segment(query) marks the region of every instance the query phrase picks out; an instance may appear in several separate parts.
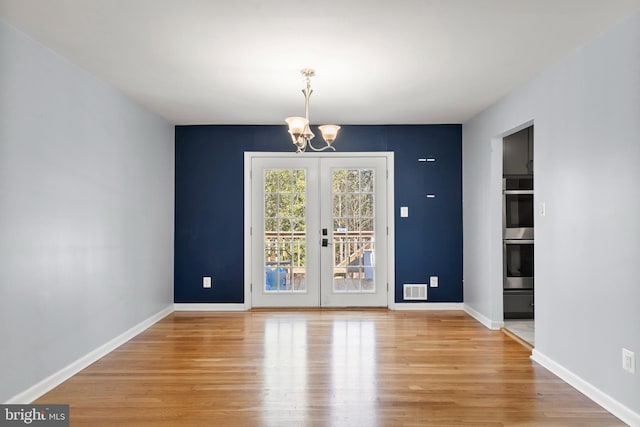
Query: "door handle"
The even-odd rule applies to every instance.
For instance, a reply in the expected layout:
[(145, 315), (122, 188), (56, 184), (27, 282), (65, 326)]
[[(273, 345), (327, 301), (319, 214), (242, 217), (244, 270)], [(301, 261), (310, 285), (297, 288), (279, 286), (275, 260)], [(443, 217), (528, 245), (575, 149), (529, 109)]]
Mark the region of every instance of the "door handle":
[[(323, 237), (321, 241), (321, 246), (323, 247), (327, 247), (330, 243), (328, 242), (328, 238), (324, 237)], [(322, 236), (327, 236), (328, 234), (328, 229), (326, 228), (322, 228), (321, 232)]]

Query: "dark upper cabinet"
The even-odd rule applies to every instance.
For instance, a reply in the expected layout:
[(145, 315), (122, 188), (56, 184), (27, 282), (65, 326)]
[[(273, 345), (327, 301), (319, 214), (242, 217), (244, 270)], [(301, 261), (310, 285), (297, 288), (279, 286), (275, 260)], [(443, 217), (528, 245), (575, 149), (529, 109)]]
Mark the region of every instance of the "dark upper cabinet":
[(508, 136), (503, 139), (503, 176), (524, 175), (533, 175), (533, 127), (529, 127)]

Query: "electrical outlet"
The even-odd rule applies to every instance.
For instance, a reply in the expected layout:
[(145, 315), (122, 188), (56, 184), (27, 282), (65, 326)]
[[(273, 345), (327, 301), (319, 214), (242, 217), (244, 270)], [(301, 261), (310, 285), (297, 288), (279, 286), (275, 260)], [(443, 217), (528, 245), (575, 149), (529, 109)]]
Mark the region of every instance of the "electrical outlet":
[(430, 276), (429, 286), (433, 288), (438, 287), (438, 276)]
[(623, 348), (622, 351), (622, 361), (623, 369), (628, 372), (635, 375), (635, 357), (634, 352), (631, 351), (627, 349)]
[(210, 277), (203, 277), (203, 283), (202, 281), (203, 287), (204, 288), (211, 288), (212, 286), (212, 278)]

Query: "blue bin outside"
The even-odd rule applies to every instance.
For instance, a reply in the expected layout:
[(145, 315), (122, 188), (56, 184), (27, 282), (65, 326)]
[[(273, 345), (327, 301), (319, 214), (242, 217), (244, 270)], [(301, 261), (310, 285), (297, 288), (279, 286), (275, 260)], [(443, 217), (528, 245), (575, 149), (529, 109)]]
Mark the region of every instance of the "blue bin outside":
[(364, 250), (363, 256), (364, 272), (365, 280), (370, 281), (374, 279), (373, 255), (373, 250)]
[(265, 290), (278, 290), (278, 283), (280, 286), (280, 290), (286, 289), (286, 270), (281, 268), (277, 269), (266, 268), (265, 271), (266, 275), (265, 284)]

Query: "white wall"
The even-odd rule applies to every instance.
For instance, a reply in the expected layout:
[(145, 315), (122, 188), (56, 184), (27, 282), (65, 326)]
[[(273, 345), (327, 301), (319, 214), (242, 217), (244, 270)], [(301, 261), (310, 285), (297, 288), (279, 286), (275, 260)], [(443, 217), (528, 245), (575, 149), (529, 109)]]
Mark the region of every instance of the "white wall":
[(107, 85), (0, 21), (0, 396), (0, 402), (6, 401), (173, 303), (173, 227), (174, 165), (173, 126), (138, 106)]
[(464, 268), (465, 304), (498, 324), (502, 320), (501, 195), (501, 137), (534, 122), (535, 127), (534, 164), (536, 203), (546, 202), (546, 217), (535, 216), (535, 276), (536, 351), (638, 414), (640, 410), (640, 372), (633, 376), (621, 369), (621, 347), (629, 348), (640, 359), (640, 112), (640, 12), (636, 14), (552, 67), (518, 90), (463, 125)]

